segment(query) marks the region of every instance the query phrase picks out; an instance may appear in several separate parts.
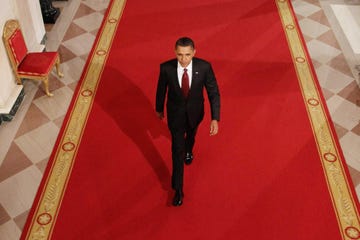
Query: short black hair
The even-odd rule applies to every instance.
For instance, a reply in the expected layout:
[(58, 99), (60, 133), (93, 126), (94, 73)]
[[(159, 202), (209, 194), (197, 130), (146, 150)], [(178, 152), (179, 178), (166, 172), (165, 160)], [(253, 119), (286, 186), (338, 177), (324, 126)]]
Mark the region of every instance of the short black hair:
[(185, 47), (189, 46), (193, 48), (194, 49), (195, 49), (195, 45), (193, 40), (191, 38), (187, 37), (182, 37), (178, 39), (175, 44), (175, 49), (179, 46)]

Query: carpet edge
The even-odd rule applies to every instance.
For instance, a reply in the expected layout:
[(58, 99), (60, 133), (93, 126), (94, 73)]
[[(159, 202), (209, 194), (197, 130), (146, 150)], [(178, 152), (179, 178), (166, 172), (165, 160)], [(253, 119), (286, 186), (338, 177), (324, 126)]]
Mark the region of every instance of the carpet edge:
[(50, 239), (56, 220), (57, 214), (61, 206), (62, 200), (77, 152), (77, 147), (80, 143), (84, 127), (86, 126), (87, 118), (90, 112), (102, 71), (107, 59), (109, 49), (111, 48), (112, 42), (126, 4), (126, 0), (111, 0), (105, 14), (98, 34), (91, 50), (68, 110), (51, 155), (43, 177), (23, 230), (20, 239)]
[(319, 84), (306, 47), (305, 42), (300, 32), (298, 24), (296, 20), (293, 8), (289, 0), (277, 0), (276, 3), (292, 57), (294, 65), (298, 78), (304, 101), (315, 139), (328, 188), (332, 201), (336, 217), (339, 225), (340, 233), (343, 239), (356, 239), (360, 238), (360, 228), (358, 206), (357, 198), (346, 167), (346, 163), (338, 141), (335, 132), (328, 110), (321, 92)]

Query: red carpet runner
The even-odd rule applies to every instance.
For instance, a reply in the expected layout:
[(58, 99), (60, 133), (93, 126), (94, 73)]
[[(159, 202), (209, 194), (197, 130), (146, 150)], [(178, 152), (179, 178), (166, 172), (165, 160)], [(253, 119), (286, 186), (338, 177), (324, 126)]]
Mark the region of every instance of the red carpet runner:
[[(328, 115), (293, 15), (289, 0), (266, 0), (240, 1), (206, 0), (177, 2), (161, 0), (156, 1), (140, 0), (123, 1), (113, 0), (85, 69), (33, 207), (21, 239), (57, 239), (61, 240), (80, 239), (146, 239), (150, 240), (171, 239), (206, 239), (227, 240), (231, 239), (318, 240), (359, 239), (359, 216), (357, 202), (333, 128), (329, 122)], [(155, 118), (154, 107), (155, 91), (160, 62), (174, 57), (173, 46), (176, 39), (184, 35), (192, 37), (197, 45), (197, 56), (211, 61), (220, 85), (222, 101), (222, 116), (219, 136), (208, 137), (209, 111), (199, 131), (193, 164), (185, 168), (185, 194), (184, 205), (178, 208), (171, 207), (170, 175), (171, 161), (169, 134), (165, 123)]]

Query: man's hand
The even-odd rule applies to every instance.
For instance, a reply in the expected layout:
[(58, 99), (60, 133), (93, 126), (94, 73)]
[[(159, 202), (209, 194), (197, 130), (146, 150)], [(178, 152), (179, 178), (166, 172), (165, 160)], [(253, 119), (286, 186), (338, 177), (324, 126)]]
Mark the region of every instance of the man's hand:
[(164, 117), (164, 113), (162, 112), (156, 112), (158, 118), (162, 120)]
[(213, 136), (217, 134), (218, 132), (218, 121), (216, 120), (212, 120), (210, 126), (210, 136)]

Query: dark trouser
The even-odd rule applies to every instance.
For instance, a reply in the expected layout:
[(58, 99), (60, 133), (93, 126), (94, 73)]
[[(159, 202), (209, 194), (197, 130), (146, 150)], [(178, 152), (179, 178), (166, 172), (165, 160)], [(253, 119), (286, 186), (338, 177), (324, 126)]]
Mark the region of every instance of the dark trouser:
[(183, 185), (184, 165), (185, 154), (188, 152), (192, 154), (193, 147), (195, 142), (195, 138), (197, 129), (197, 125), (195, 128), (190, 127), (188, 122), (184, 128), (175, 129), (171, 129), (172, 143), (172, 161), (173, 165), (172, 178), (172, 188), (176, 190), (182, 189)]

